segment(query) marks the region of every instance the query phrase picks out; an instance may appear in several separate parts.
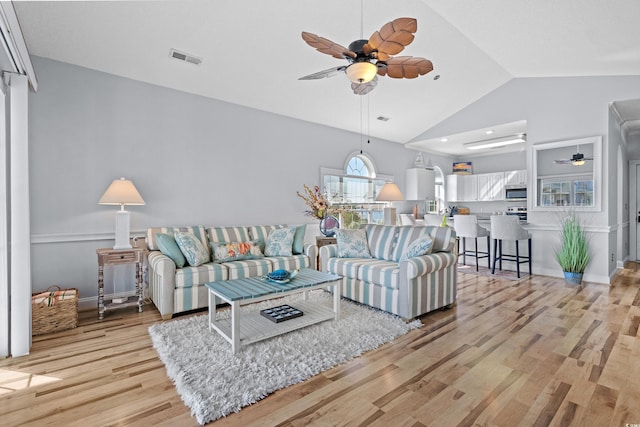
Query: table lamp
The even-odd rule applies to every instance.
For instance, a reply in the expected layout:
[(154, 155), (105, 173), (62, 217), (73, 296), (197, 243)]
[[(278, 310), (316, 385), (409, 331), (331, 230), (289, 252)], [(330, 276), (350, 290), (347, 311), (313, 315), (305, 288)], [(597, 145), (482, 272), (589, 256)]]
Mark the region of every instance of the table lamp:
[(120, 205), (121, 209), (116, 212), (116, 221), (115, 244), (113, 249), (129, 249), (132, 247), (130, 243), (130, 216), (129, 212), (124, 210), (124, 205), (145, 205), (144, 201), (131, 180), (126, 180), (124, 177), (119, 179), (114, 180), (107, 189), (99, 200), (99, 204), (104, 205)]
[(398, 186), (394, 183), (385, 183), (382, 188), (380, 192), (376, 198), (376, 201), (390, 202), (389, 206), (384, 208), (384, 225), (396, 225), (396, 209), (391, 206), (391, 203), (395, 201), (400, 201), (404, 200), (403, 196)]

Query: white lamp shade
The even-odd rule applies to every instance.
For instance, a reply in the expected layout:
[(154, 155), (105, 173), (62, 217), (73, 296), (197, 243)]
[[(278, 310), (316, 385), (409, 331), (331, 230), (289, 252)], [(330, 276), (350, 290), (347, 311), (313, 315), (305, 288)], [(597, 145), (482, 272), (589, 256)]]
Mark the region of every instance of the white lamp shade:
[(121, 178), (113, 181), (99, 200), (99, 204), (104, 205), (118, 205), (122, 206), (127, 205), (145, 205), (145, 203), (132, 181)]
[(404, 198), (398, 186), (394, 183), (385, 183), (382, 188), (380, 192), (376, 198), (376, 201), (385, 201), (389, 202), (398, 201), (403, 201)]
[(348, 66), (346, 70), (346, 74), (350, 81), (354, 83), (360, 83), (360, 84), (369, 82), (374, 79), (377, 73), (377, 69), (376, 65), (366, 61), (361, 62), (356, 62)]

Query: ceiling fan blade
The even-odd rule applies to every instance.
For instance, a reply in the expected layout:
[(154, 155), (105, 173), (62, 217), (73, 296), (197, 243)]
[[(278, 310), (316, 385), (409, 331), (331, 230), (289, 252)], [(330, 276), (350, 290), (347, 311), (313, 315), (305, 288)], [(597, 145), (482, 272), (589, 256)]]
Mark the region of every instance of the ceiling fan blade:
[(570, 159), (563, 159), (561, 160), (554, 160), (554, 163), (557, 164), (569, 164), (573, 161)]
[(375, 76), (374, 79), (366, 83), (351, 83), (351, 89), (353, 90), (354, 94), (361, 95), (365, 95), (372, 91), (377, 85), (377, 76)]
[(380, 30), (373, 33), (364, 49), (365, 52), (378, 51), (378, 59), (383, 60), (387, 60), (390, 55), (395, 55), (399, 53), (409, 44), (414, 40), (414, 34), (417, 30), (417, 20), (413, 18), (398, 18), (382, 26)]
[(327, 39), (308, 32), (302, 32), (302, 37), (305, 42), (318, 51), (325, 54), (330, 55), (338, 59), (343, 59), (347, 57), (356, 58), (356, 54), (348, 49)]
[(432, 62), (424, 58), (408, 56), (402, 56), (398, 57), (394, 57), (385, 62), (387, 66), (378, 66), (378, 75), (387, 75), (392, 78), (404, 78), (411, 79), (428, 73), (433, 70), (433, 66)]
[(298, 80), (311, 80), (331, 77), (338, 74), (342, 72), (346, 69), (346, 66), (338, 66), (340, 67), (335, 67), (325, 70), (308, 75), (299, 78)]

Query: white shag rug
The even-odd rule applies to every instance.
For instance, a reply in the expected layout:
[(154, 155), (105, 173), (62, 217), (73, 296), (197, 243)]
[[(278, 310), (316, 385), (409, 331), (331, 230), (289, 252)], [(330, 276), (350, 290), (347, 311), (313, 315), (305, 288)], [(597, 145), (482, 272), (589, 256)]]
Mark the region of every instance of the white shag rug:
[[(398, 317), (342, 299), (341, 304), (341, 318), (337, 321), (327, 321), (263, 341), (243, 346), (237, 355), (232, 353), (230, 344), (214, 331), (209, 331), (207, 314), (181, 319), (176, 319), (152, 325), (149, 330), (154, 345), (182, 399), (200, 424), (205, 424), (258, 401), (274, 391), (305, 380), (323, 371), (352, 359), (421, 326), (421, 322), (416, 320), (408, 323)], [(300, 294), (289, 298), (268, 301), (243, 307), (247, 311), (258, 310), (285, 302), (294, 306)], [(310, 292), (309, 300), (322, 299), (332, 300), (332, 295), (323, 291)], [(218, 317), (230, 316), (230, 310), (218, 310)]]

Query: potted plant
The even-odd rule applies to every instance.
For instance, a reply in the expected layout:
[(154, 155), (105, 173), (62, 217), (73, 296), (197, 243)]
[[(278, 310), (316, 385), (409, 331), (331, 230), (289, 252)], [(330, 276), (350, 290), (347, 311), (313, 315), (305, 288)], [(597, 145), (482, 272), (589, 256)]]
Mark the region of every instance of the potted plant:
[(557, 261), (563, 270), (566, 283), (571, 284), (581, 284), (583, 273), (590, 259), (587, 237), (584, 228), (575, 212), (571, 211), (561, 218), (561, 246), (555, 253)]

